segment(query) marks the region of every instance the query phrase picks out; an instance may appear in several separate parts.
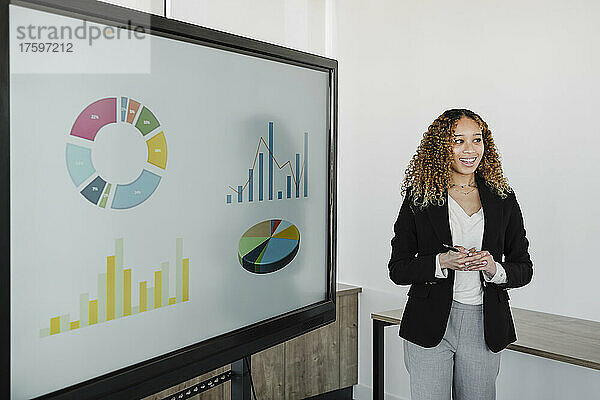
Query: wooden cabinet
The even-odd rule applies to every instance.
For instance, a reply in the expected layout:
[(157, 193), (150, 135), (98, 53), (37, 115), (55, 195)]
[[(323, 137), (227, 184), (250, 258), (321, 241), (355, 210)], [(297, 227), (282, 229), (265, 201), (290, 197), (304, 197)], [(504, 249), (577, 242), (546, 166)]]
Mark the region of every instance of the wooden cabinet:
[[(335, 322), (255, 354), (251, 356), (252, 376), (257, 398), (261, 400), (291, 400), (302, 399), (355, 385), (358, 381), (358, 294), (362, 288), (341, 284), (337, 284), (337, 306)], [(159, 400), (193, 385), (230, 369), (227, 365), (148, 397), (142, 400)], [(228, 382), (193, 397), (192, 400), (230, 400), (230, 383)]]

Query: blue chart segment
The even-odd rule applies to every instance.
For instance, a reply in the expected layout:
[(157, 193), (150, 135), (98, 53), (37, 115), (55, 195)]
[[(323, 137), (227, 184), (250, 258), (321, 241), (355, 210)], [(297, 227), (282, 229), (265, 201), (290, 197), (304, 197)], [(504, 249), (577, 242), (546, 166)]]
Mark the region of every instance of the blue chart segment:
[[(261, 136), (258, 142), (253, 162), (247, 173), (247, 179), (243, 185), (228, 186), (230, 193), (226, 193), (226, 204), (241, 203), (245, 201), (249, 203), (261, 202), (265, 200), (277, 200), (308, 197), (308, 132), (305, 132), (303, 138), (304, 154), (296, 153), (293, 161), (288, 160), (283, 162), (277, 160), (275, 148), (275, 125), (274, 121), (269, 121), (267, 126), (268, 142)], [(266, 177), (262, 171), (267, 170)], [(266, 184), (266, 193), (263, 192)], [(261, 152), (261, 146), (265, 149)], [(266, 161), (267, 166), (263, 165)]]
[(274, 272), (283, 268), (291, 262), (299, 250), (300, 236), (298, 228), (290, 222), (280, 219), (272, 219), (260, 222), (248, 229), (241, 237), (238, 246), (238, 259), (242, 267), (246, 270), (253, 273), (260, 274)]
[[(66, 143), (66, 162), (68, 173), (78, 191), (91, 203), (101, 208), (124, 209), (132, 208), (142, 203), (152, 195), (161, 181), (161, 174), (166, 170), (167, 162), (167, 143), (164, 130), (155, 115), (149, 108), (129, 97), (109, 97), (98, 100), (85, 107), (77, 117), (71, 129), (69, 139), (76, 143)], [(114, 124), (124, 124), (143, 136), (148, 157), (141, 174), (131, 183), (116, 183), (115, 191), (110, 189), (115, 186), (103, 178), (93, 165), (92, 156), (97, 136), (105, 130), (110, 130)]]
[(106, 185), (106, 183), (101, 177), (97, 176), (94, 180), (85, 187), (81, 192), (82, 195), (89, 200), (92, 204), (97, 204)]
[(134, 207), (143, 202), (153, 193), (160, 183), (161, 177), (145, 169), (144, 169), (138, 178), (129, 184), (123, 185), (117, 185), (116, 188), (112, 208), (117, 209), (125, 209)]
[(87, 179), (93, 175), (96, 171), (92, 163), (91, 154), (91, 149), (84, 147), (68, 143), (67, 145), (66, 154), (67, 167), (72, 180), (76, 186), (80, 185)]

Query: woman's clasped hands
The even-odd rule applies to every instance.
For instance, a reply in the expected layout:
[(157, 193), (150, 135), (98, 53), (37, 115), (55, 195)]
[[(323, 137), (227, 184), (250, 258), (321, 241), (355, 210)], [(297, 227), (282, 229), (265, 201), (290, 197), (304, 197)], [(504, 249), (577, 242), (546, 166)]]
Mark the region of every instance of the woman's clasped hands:
[(441, 253), (439, 259), (441, 268), (447, 268), (462, 271), (476, 271), (480, 270), (485, 272), (488, 277), (493, 277), (496, 272), (496, 263), (491, 254), (487, 250), (478, 251), (474, 248), (468, 249), (462, 246), (457, 245), (453, 246), (460, 252), (455, 252), (451, 250), (444, 253)]

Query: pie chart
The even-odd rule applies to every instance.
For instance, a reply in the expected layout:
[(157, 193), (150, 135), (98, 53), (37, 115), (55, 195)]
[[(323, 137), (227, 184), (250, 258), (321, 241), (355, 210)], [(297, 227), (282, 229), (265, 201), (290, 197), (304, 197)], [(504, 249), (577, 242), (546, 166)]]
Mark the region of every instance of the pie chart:
[(280, 219), (272, 219), (260, 222), (251, 227), (244, 233), (240, 239), (238, 247), (238, 259), (243, 268), (252, 273), (259, 274), (263, 274), (277, 271), (283, 268), (290, 263), (298, 252), (300, 241), (300, 234), (298, 228), (290, 222)]
[[(167, 165), (167, 144), (165, 134), (159, 121), (151, 110), (135, 100), (125, 97), (108, 97), (96, 101), (88, 105), (77, 117), (71, 129), (69, 140), (73, 142), (66, 145), (66, 163), (68, 172), (75, 186), (84, 198), (99, 208), (128, 209), (138, 206), (145, 201), (154, 193), (160, 182)], [(147, 159), (139, 175), (130, 182), (111, 182), (97, 171), (92, 160), (92, 154), (98, 143), (97, 138), (118, 124), (142, 136)], [(120, 160), (115, 159), (115, 164)]]

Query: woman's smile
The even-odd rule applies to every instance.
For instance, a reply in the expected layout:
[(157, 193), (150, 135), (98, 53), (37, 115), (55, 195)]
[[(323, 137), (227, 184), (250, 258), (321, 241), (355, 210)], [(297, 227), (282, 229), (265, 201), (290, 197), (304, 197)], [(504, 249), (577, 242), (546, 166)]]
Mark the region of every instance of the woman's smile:
[(474, 163), (477, 158), (478, 157), (473, 157), (469, 158), (459, 158), (460, 161), (465, 165), (469, 167), (475, 166), (474, 165)]

